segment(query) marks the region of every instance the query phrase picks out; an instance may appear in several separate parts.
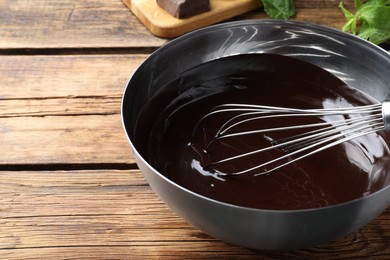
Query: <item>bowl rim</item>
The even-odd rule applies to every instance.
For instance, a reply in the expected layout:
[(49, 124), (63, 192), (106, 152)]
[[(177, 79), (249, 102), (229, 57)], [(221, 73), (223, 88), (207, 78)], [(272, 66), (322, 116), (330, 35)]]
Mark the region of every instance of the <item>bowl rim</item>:
[(175, 45), (204, 33), (208, 33), (219, 30), (246, 25), (262, 25), (295, 26), (298, 28), (303, 28), (335, 34), (340, 38), (351, 39), (369, 47), (386, 56), (390, 63), (390, 53), (377, 45), (370, 42), (355, 35), (341, 31), (341, 30), (317, 24), (302, 21), (290, 20), (260, 19), (249, 19), (247, 20), (233, 21), (207, 26), (187, 33), (169, 41), (154, 51), (135, 69), (133, 74), (128, 80), (123, 91), (121, 103), (121, 116), (122, 126), (135, 158), (137, 163), (137, 158), (157, 175), (165, 181), (184, 192), (188, 193), (200, 199), (217, 204), (220, 206), (241, 210), (249, 212), (264, 213), (291, 214), (301, 213), (306, 214), (309, 212), (317, 212), (351, 206), (360, 202), (379, 195), (390, 190), (390, 184), (368, 195), (345, 202), (317, 208), (297, 209), (283, 209), (279, 210), (271, 209), (264, 209), (241, 206), (221, 201), (199, 194), (176, 183), (158, 171), (143, 158), (136, 148), (131, 140), (127, 130), (124, 117), (125, 112), (124, 110), (125, 100), (129, 88), (133, 80), (148, 63), (167, 48), (171, 48)]
[[(196, 37), (200, 34), (209, 33), (213, 31), (246, 25), (277, 25), (281, 27), (287, 25), (310, 29), (318, 31), (322, 31), (337, 35), (342, 38), (352, 39), (357, 42), (361, 44), (367, 45), (377, 51), (382, 53), (390, 59), (390, 53), (377, 45), (369, 41), (350, 33), (345, 32), (339, 29), (313, 23), (303, 21), (293, 20), (264, 19), (249, 19), (247, 20), (243, 20), (224, 22), (217, 24), (212, 25), (197, 29), (172, 39), (164, 44), (160, 47), (155, 50), (140, 64), (139, 68), (143, 67), (145, 63), (152, 59), (161, 52), (164, 52), (166, 48), (171, 48), (175, 45), (183, 41)], [(139, 71), (137, 69), (135, 72)]]

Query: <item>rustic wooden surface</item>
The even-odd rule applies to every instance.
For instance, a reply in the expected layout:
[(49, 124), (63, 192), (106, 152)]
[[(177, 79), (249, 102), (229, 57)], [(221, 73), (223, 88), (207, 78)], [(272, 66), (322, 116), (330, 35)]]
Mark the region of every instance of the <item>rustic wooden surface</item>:
[[(30, 1), (26, 0), (0, 0), (0, 148), (0, 259), (212, 259), (349, 259), (353, 258), (390, 259), (390, 208), (365, 227), (345, 238), (309, 249), (284, 252), (255, 251), (226, 244), (203, 233), (189, 225), (164, 205), (153, 192), (143, 178), (134, 161), (121, 126), (120, 111), (121, 96), (126, 82), (139, 65), (152, 51), (169, 40), (153, 37), (120, 0), (87, 0), (83, 1), (57, 0)], [(337, 7), (339, 1), (317, 0), (296, 0), (297, 12), (296, 19), (340, 28), (345, 21)], [(266, 18), (260, 9), (234, 19)]]

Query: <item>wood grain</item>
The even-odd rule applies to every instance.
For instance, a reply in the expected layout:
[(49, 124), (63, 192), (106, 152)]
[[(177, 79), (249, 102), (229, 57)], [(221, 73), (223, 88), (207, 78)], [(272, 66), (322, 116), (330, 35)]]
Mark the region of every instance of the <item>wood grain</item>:
[(49, 116), (39, 117), (26, 117), (22, 118), (18, 117), (6, 118), (1, 119), (0, 130), (0, 141), (2, 149), (2, 155), (0, 158), (0, 165), (6, 165), (57, 164), (132, 164), (135, 163), (122, 127), (120, 115), (114, 115)]
[[(390, 259), (390, 208), (363, 228), (345, 238), (309, 249), (284, 252), (255, 251), (227, 244), (207, 235), (188, 224), (168, 208), (153, 192), (137, 168), (121, 125), (120, 110), (121, 97), (126, 83), (139, 65), (156, 49), (168, 41), (153, 36), (120, 0), (87, 0), (83, 1), (63, 0), (44, 0), (40, 1), (20, 0), (0, 0), (0, 148), (0, 259), (289, 259)], [(345, 21), (337, 6), (340, 1), (310, 0), (296, 0), (297, 12), (295, 19), (340, 28)], [(268, 18), (260, 8), (230, 20)], [(352, 6), (353, 0), (346, 0), (348, 7)]]
[(207, 259), (215, 257), (239, 259), (278, 259), (282, 258), (295, 259), (314, 259), (319, 257), (329, 259), (363, 257), (384, 257), (390, 254), (390, 247), (387, 241), (390, 228), (390, 210), (386, 211), (367, 226), (345, 238), (307, 250), (298, 250), (286, 252), (277, 251), (271, 252), (250, 250), (226, 244), (205, 234), (189, 225), (168, 208), (156, 196), (147, 184), (138, 170), (82, 170), (78, 171), (22, 171), (16, 172), (0, 171), (0, 254), (7, 259), (17, 259), (51, 257), (65, 259), (131, 259), (139, 259), (143, 257), (165, 259)]
[(36, 97), (28, 98), (0, 99), (0, 118), (38, 117), (57, 116), (106, 115), (120, 114), (121, 100), (121, 94), (113, 95), (108, 96), (60, 96), (46, 97), (34, 98)]
[[(26, 48), (30, 49), (81, 48), (134, 48), (159, 47), (167, 41), (153, 36), (145, 27), (131, 12), (121, 0), (108, 0), (104, 1), (96, 0), (75, 1), (71, 0), (46, 0), (42, 1), (18, 0), (1, 0), (0, 5), (0, 50), (19, 49)], [(344, 22), (344, 18), (337, 6), (340, 1), (310, 0), (296, 0), (297, 14), (295, 19), (337, 28), (341, 28)], [(269, 18), (259, 9), (237, 17), (232, 20)], [(352, 7), (353, 0), (346, 0), (347, 6)]]
[(134, 164), (130, 149), (122, 127), (120, 115), (121, 96), (127, 82), (136, 68), (145, 59), (147, 55), (107, 55), (103, 56), (91, 55), (82, 56), (66, 55), (64, 56), (6, 56), (0, 59), (0, 76), (2, 80), (2, 85), (0, 97), (0, 133), (0, 140), (3, 152), (0, 161), (1, 165), (20, 164), (24, 165), (33, 164), (105, 164), (109, 163)]
[(20, 55), (2, 56), (0, 60), (0, 73), (1, 83), (0, 100), (9, 99), (31, 99), (38, 98), (42, 101), (45, 99), (63, 97), (61, 98), (84, 97), (111, 96), (117, 98), (122, 94), (128, 81), (136, 69), (148, 55), (128, 54), (119, 54), (117, 55), (33, 55)]
[(133, 15), (124, 4), (121, 0), (104, 0), (106, 1), (94, 0), (77, 1), (69, 0), (50, 0), (40, 1), (20, 0), (16, 1), (10, 0), (2, 0), (0, 3), (0, 49), (31, 48), (97, 48), (136, 47), (152, 47), (159, 46), (166, 41), (152, 36), (149, 32)]

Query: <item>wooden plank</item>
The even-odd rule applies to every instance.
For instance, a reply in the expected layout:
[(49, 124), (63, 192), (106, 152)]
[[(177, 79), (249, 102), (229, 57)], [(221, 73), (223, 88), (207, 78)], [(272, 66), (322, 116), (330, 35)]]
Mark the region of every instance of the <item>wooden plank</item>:
[(213, 257), (235, 259), (289, 259), (338, 258), (371, 257), (384, 260), (390, 253), (389, 237), (390, 225), (390, 208), (372, 222), (360, 230), (343, 239), (305, 250), (298, 250), (286, 252), (278, 251), (256, 251), (230, 245), (209, 236), (186, 223), (159, 200), (147, 184), (138, 170), (84, 170), (82, 171), (24, 171), (16, 172), (0, 171), (0, 255), (6, 259), (35, 259), (39, 258), (84, 259), (111, 259), (115, 258), (128, 259), (138, 259), (142, 257), (164, 259), (209, 259)]
[(222, 0), (210, 0), (210, 10), (206, 12), (184, 19), (177, 19), (158, 6), (155, 0), (123, 0), (124, 2), (130, 9), (154, 35), (166, 38), (172, 38), (194, 30), (200, 28), (226, 20), (258, 8), (263, 4), (258, 0), (232, 0), (228, 1)]
[(75, 164), (134, 163), (122, 126), (120, 115), (121, 96), (127, 82), (136, 68), (148, 55), (92, 55), (82, 56), (66, 55), (64, 56), (3, 56), (0, 60), (1, 93), (0, 98), (0, 140), (2, 151), (0, 163), (4, 165), (19, 164)]
[[(323, 1), (319, 0), (311, 1), (303, 1), (295, 0), (296, 6), (296, 15), (293, 19), (298, 21), (302, 21), (321, 25), (330, 27), (341, 30), (346, 20), (342, 12), (338, 7), (339, 1)], [(346, 0), (342, 2), (344, 2), (347, 7), (353, 10), (354, 2), (353, 0)]]
[(20, 117), (2, 118), (0, 121), (0, 141), (2, 152), (0, 159), (0, 165), (16, 165), (21, 164), (25, 165), (42, 164), (110, 164), (115, 163), (130, 164), (134, 163), (131, 151), (122, 126), (120, 114), (113, 115), (91, 115), (69, 116)]
[(97, 48), (106, 47), (110, 48), (121, 47), (153, 47), (160, 46), (166, 41), (152, 36), (148, 31), (120, 0), (108, 0), (104, 1), (96, 0), (75, 1), (69, 0), (52, 0), (38, 1), (22, 0), (16, 1), (8, 0), (4, 0), (0, 2), (0, 49), (13, 48)]
[(47, 248), (49, 247), (38, 248), (10, 249), (0, 250), (3, 258), (9, 260), (32, 259), (40, 259), (44, 258), (59, 259), (97, 259), (101, 260), (108, 259), (141, 259), (167, 259), (172, 260), (195, 259), (259, 259), (276, 259), (254, 251), (228, 246), (221, 242), (217, 242), (211, 243), (207, 241), (193, 242), (185, 242), (171, 241), (163, 243), (153, 242), (149, 244), (141, 245), (126, 245), (122, 246), (106, 245), (95, 247), (82, 246), (78, 247), (59, 247)]
[(55, 116), (102, 115), (107, 115), (120, 114), (121, 102), (121, 95), (104, 96), (87, 96), (89, 97), (79, 96), (51, 97), (43, 98), (32, 98), (10, 99), (0, 99), (0, 118), (23, 117), (34, 117)]
[(136, 215), (142, 212), (142, 214), (155, 214), (170, 215), (169, 211), (154, 194), (144, 180), (139, 170), (94, 170), (62, 171), (22, 171), (14, 172), (0, 171), (1, 186), (0, 193), (0, 202), (1, 207), (0, 214), (0, 218), (21, 218), (43, 216), (49, 217), (68, 216), (80, 216), (89, 215), (93, 216), (106, 215), (125, 215), (132, 214)]
[[(250, 250), (226, 244), (207, 235), (187, 224), (161, 202), (149, 187), (138, 170), (115, 170), (117, 163), (135, 167), (120, 121), (120, 98), (127, 80), (147, 55), (67, 55), (71, 53), (100, 53), (103, 47), (105, 52), (136, 53), (150, 51), (149, 47), (159, 47), (167, 41), (151, 35), (120, 0), (87, 0), (78, 2), (70, 0), (19, 1), (1, 0), (0, 5), (0, 53), (15, 53), (15, 49), (24, 49), (23, 53), (34, 56), (2, 56), (0, 63), (1, 90), (0, 97), (0, 140), (2, 151), (0, 159), (0, 205), (0, 258), (5, 259), (207, 259), (215, 258), (240, 259), (270, 259), (359, 258), (386, 259), (390, 254), (390, 213), (389, 209), (364, 228), (343, 239), (310, 249), (287, 252), (266, 252)], [(337, 7), (338, 2), (322, 0), (296, 0), (298, 14), (295, 19), (341, 28), (344, 19)], [(87, 168), (95, 164), (108, 166), (104, 170), (66, 170), (67, 166), (78, 165)], [(257, 10), (234, 19), (266, 18), (265, 14)], [(56, 170), (39, 171), (39, 167), (50, 167), (53, 163)], [(35, 167), (35, 171), (17, 171), (20, 167)], [(7, 167), (13, 167), (14, 171), (3, 171)], [(44, 52), (52, 56), (34, 55)], [(62, 57), (52, 53), (66, 53)]]
[[(122, 189), (122, 188), (127, 189), (130, 187), (147, 186), (148, 184), (139, 170), (116, 170), (112, 169), (108, 170), (88, 170), (70, 171), (66, 170), (46, 171), (21, 171), (17, 172), (11, 171), (0, 171), (0, 176), (2, 188), (9, 187), (8, 191), (12, 194), (12, 191), (31, 190), (39, 190), (39, 188), (47, 189), (52, 188), (56, 190), (61, 189), (64, 191), (71, 192), (70, 188), (80, 187), (83, 189), (88, 189), (92, 187), (99, 189), (111, 188)], [(5, 190), (1, 188), (0, 192), (4, 192)]]
[[(296, 15), (290, 19), (300, 21), (322, 25), (337, 29), (341, 29), (346, 21), (345, 17), (338, 7), (339, 1), (309, 0), (295, 0), (296, 10)], [(258, 19), (271, 19), (264, 12), (254, 11), (243, 15), (231, 20)], [(354, 6), (353, 0), (345, 0), (343, 2), (348, 9), (353, 10)]]
[[(166, 40), (153, 36), (144, 26), (129, 10), (121, 0), (109, 0), (105, 1), (95, 0), (76, 1), (68, 0), (51, 0), (39, 1), (21, 0), (17, 1), (3, 0), (0, 4), (0, 49), (31, 48), (99, 48), (158, 47), (164, 44)], [(337, 6), (340, 1), (314, 0), (296, 0), (297, 15), (294, 19), (331, 26), (335, 28), (341, 28), (344, 19), (341, 12)], [(270, 18), (258, 9), (250, 13), (235, 18), (232, 20)], [(351, 7), (353, 0), (346, 0), (347, 4)]]
[(96, 96), (112, 96), (116, 98), (122, 94), (128, 80), (141, 63), (149, 55), (141, 55), (134, 54), (130, 55), (69, 55), (59, 56), (55, 55), (51, 56), (2, 56), (0, 60), (0, 78), (2, 79), (0, 83), (1, 90), (0, 95), (0, 99), (48, 98), (59, 97), (66, 98)]

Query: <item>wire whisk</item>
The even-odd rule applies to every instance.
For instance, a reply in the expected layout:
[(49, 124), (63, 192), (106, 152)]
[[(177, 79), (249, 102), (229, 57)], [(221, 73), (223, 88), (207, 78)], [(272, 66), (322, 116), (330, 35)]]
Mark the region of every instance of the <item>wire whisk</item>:
[[(198, 121), (198, 129), (206, 120), (211, 120), (215, 117), (221, 117), (225, 118), (205, 144), (205, 151), (210, 150), (214, 146), (233, 138), (239, 138), (251, 135), (266, 136), (274, 132), (291, 132), (298, 131), (299, 133), (277, 139), (270, 139), (268, 146), (256, 148), (252, 150), (238, 153), (214, 160), (210, 158), (207, 164), (207, 168), (214, 168), (227, 163), (233, 164), (236, 160), (257, 155), (275, 149), (284, 152), (280, 156), (255, 165), (249, 164), (240, 170), (226, 173), (219, 173), (223, 175), (238, 175), (253, 172), (257, 175), (266, 174), (286, 166), (329, 148), (358, 137), (385, 130), (390, 133), (390, 101), (377, 104), (340, 108), (300, 109), (296, 108), (243, 104), (224, 104), (215, 107)], [(290, 125), (283, 125), (288, 121), (300, 121), (295, 118), (308, 118), (308, 117), (320, 119), (314, 122)], [(264, 120), (280, 121), (281, 125), (269, 127), (269, 123), (261, 127)]]

